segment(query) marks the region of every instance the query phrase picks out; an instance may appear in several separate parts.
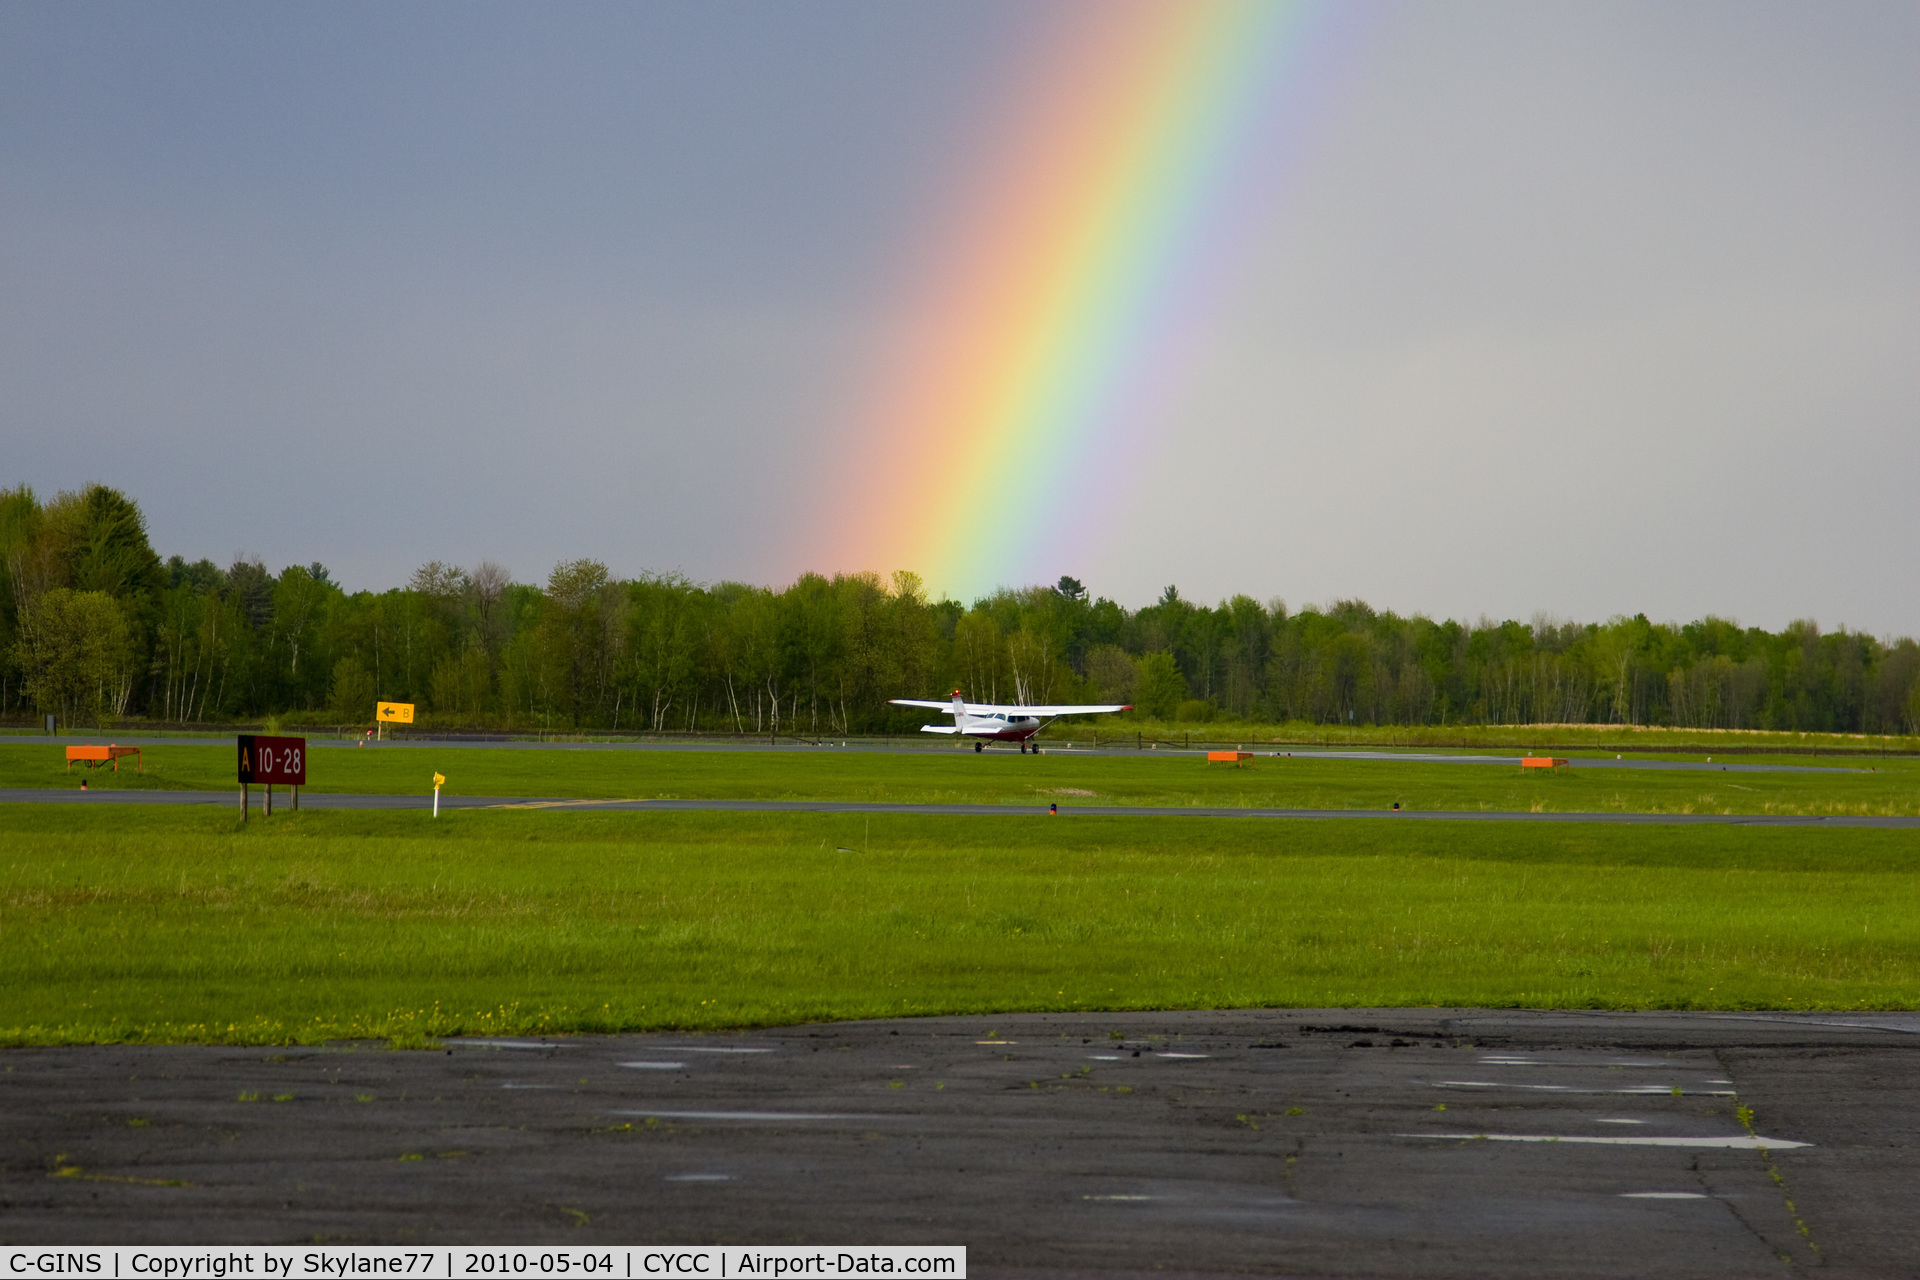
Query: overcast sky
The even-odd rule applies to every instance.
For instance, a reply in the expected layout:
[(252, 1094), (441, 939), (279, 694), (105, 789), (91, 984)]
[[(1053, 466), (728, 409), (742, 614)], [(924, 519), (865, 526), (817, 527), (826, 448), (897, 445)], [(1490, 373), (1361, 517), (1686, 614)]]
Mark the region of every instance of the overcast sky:
[[(161, 554), (326, 563), (349, 588), (397, 586), (420, 561), (494, 559), (536, 582), (561, 558), (779, 584), (801, 571), (914, 566), (813, 564), (808, 534), (862, 496), (835, 476), (860, 388), (871, 385), (912, 263), (1051, 11), (1044, 3), (114, 5), (0, 3), (0, 481), (51, 494), (98, 478), (138, 498)], [(1133, 606), (1174, 582), (1195, 599), (1241, 592), (1302, 604), (1344, 597), (1440, 616), (1727, 616), (1770, 627), (1807, 616), (1884, 635), (1920, 631), (1920, 6), (1909, 3), (1432, 3), (1351, 6), (1304, 150), (1261, 221), (1134, 489), (1084, 504), (1097, 535), (1054, 568)], [(946, 505), (940, 476), (899, 477)]]

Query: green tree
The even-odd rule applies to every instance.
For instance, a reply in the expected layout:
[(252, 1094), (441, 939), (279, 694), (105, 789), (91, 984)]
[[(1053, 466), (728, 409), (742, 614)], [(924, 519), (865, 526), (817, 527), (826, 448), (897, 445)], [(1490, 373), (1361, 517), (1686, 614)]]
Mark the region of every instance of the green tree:
[(87, 718), (99, 724), (106, 716), (123, 714), (130, 694), (126, 621), (121, 608), (105, 591), (77, 592), (64, 587), (45, 592), (23, 613), (16, 649), (27, 692), (41, 711), (57, 713), (65, 723)]
[(1154, 719), (1171, 720), (1188, 692), (1187, 684), (1172, 653), (1165, 649), (1144, 655), (1140, 660), (1134, 702), (1141, 711)]
[(1134, 698), (1139, 672), (1139, 663), (1118, 645), (1107, 644), (1096, 647), (1089, 653), (1087, 663), (1087, 676), (1093, 686), (1098, 700), (1107, 703), (1125, 703)]
[(66, 581), (77, 591), (103, 593), (117, 599), (151, 600), (164, 585), (165, 573), (149, 542), (145, 520), (137, 504), (120, 491), (94, 483), (77, 495), (61, 494), (48, 514), (57, 527), (60, 555), (66, 566)]
[(330, 702), (334, 713), (350, 723), (373, 723), (378, 693), (373, 677), (355, 656), (343, 656), (336, 661), (332, 672)]
[(624, 640), (626, 605), (623, 591), (611, 581), (604, 563), (583, 559), (558, 563), (549, 578), (539, 622), (539, 646), (548, 671), (547, 687), (552, 706), (576, 727), (596, 717), (604, 705), (616, 661)]

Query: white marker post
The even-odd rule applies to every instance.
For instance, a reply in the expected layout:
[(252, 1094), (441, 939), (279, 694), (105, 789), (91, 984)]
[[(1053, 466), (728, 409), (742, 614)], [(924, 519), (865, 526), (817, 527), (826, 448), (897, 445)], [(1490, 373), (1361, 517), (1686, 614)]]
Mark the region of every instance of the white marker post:
[(442, 774), (435, 772), (433, 776), (433, 817), (437, 818), (439, 807), (440, 789), (446, 780)]

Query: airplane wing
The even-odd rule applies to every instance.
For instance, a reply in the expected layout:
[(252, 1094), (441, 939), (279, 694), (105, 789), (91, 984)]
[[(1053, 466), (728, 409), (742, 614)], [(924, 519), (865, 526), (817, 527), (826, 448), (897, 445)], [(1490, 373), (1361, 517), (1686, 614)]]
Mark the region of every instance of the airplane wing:
[[(967, 714), (982, 716), (1003, 715), (1007, 716), (1049, 718), (1068, 715), (1112, 713), (1134, 709), (1130, 704), (1076, 705), (1048, 705), (1026, 706), (967, 702), (964, 707)], [(952, 701), (917, 700), (896, 698), (889, 700), (891, 704), (932, 709), (951, 713), (953, 709)]]
[(1058, 705), (1016, 706), (1004, 708), (1007, 713), (1028, 717), (1048, 718), (1069, 715), (1110, 713), (1131, 710), (1131, 705), (1111, 704), (1107, 705)]

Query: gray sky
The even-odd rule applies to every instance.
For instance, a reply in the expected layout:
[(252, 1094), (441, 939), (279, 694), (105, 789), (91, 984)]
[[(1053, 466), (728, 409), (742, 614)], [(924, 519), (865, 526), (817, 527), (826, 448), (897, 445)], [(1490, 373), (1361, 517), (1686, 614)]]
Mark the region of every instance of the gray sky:
[[(810, 563), (808, 534), (862, 496), (840, 476), (850, 411), (899, 317), (902, 281), (1051, 11), (1022, 4), (365, 5), (0, 4), (0, 484), (30, 483), (44, 495), (99, 478), (139, 498), (161, 554), (326, 563), (348, 587), (394, 586), (420, 561), (496, 559), (535, 582), (561, 557), (779, 584), (800, 570), (913, 567)], [(1135, 606), (1172, 581), (1194, 599), (1240, 591), (1299, 604), (1357, 595), (1382, 608), (1456, 616), (1728, 615), (1772, 628), (1801, 615), (1880, 633), (1920, 633), (1920, 73), (1920, 5), (1550, 3), (1373, 5), (1338, 47), (1301, 158), (1261, 219), (1135, 490), (1080, 499), (1092, 537), (1056, 568)], [(943, 505), (941, 476), (899, 477)]]

